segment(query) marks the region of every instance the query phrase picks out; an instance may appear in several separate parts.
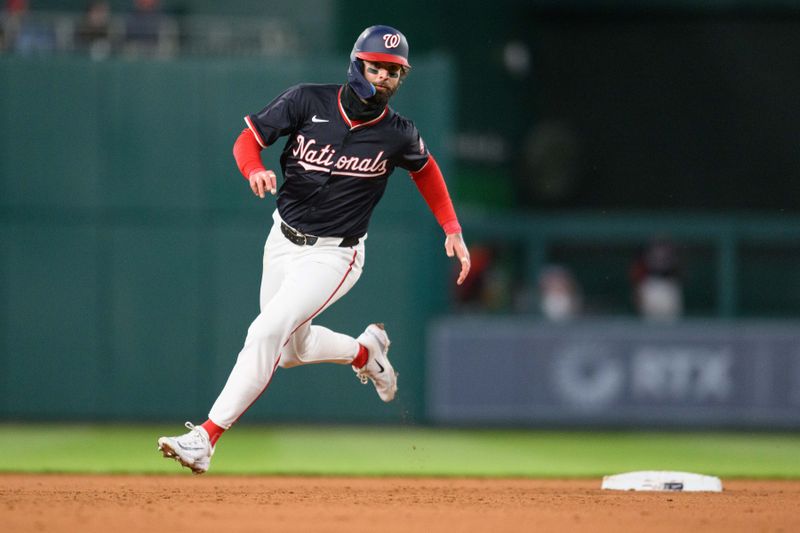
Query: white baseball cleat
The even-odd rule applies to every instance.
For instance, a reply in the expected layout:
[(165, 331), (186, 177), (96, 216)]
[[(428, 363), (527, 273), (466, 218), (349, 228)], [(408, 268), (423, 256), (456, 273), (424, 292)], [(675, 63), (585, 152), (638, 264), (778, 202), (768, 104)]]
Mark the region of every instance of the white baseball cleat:
[(397, 389), (397, 375), (388, 359), (388, 353), (390, 341), (382, 323), (369, 325), (366, 329), (356, 340), (368, 349), (368, 362), (361, 368), (353, 368), (362, 384), (367, 384), (371, 379), (379, 396), (384, 402), (389, 402), (394, 399)]
[(194, 426), (190, 421), (184, 424), (190, 431), (183, 435), (171, 437), (159, 437), (158, 442), (158, 448), (166, 458), (173, 458), (182, 465), (192, 470), (193, 474), (202, 474), (208, 470), (214, 449), (210, 442), (209, 437), (205, 429), (199, 426)]

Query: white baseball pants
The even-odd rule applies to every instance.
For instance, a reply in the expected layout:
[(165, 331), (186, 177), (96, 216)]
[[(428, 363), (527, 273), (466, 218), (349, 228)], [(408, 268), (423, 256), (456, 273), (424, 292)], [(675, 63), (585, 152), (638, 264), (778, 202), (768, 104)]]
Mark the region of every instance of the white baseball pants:
[(358, 353), (359, 346), (355, 338), (311, 324), (311, 320), (348, 292), (360, 277), (364, 262), (364, 242), (366, 235), (354, 247), (339, 247), (340, 238), (321, 238), (312, 246), (299, 246), (288, 240), (280, 230), (281, 220), (276, 209), (273, 215), (274, 222), (264, 248), (262, 281), (260, 291), (260, 313), (249, 327), (245, 342), (225, 386), (210, 410), (209, 417), (218, 426), (227, 429), (248, 409), (265, 390), (278, 366), (288, 368), (299, 365), (325, 362), (349, 365)]

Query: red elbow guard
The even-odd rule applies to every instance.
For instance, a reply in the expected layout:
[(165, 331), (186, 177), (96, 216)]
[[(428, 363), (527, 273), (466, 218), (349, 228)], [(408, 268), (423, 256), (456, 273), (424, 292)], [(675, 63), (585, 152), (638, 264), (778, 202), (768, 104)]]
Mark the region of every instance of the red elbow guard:
[(233, 148), (233, 154), (239, 169), (245, 179), (249, 179), (250, 174), (256, 170), (265, 170), (260, 155), (261, 147), (251, 131), (246, 127), (238, 137), (235, 142)]

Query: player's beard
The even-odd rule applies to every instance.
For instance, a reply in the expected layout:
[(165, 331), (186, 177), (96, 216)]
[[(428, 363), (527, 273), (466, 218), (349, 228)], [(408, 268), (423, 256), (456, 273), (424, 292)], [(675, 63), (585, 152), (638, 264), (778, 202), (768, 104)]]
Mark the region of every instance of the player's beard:
[(386, 90), (382, 91), (376, 88), (376, 92), (374, 96), (370, 100), (381, 107), (385, 107), (388, 103), (397, 90), (399, 86), (395, 86), (394, 88), (382, 85)]

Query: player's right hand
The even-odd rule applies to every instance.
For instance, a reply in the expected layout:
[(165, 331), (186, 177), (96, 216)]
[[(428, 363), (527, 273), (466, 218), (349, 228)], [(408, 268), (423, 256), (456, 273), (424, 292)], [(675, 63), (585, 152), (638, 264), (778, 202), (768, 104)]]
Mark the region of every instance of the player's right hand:
[(250, 186), (255, 195), (264, 198), (267, 190), (273, 195), (276, 195), (276, 174), (270, 170), (254, 170), (249, 177)]

